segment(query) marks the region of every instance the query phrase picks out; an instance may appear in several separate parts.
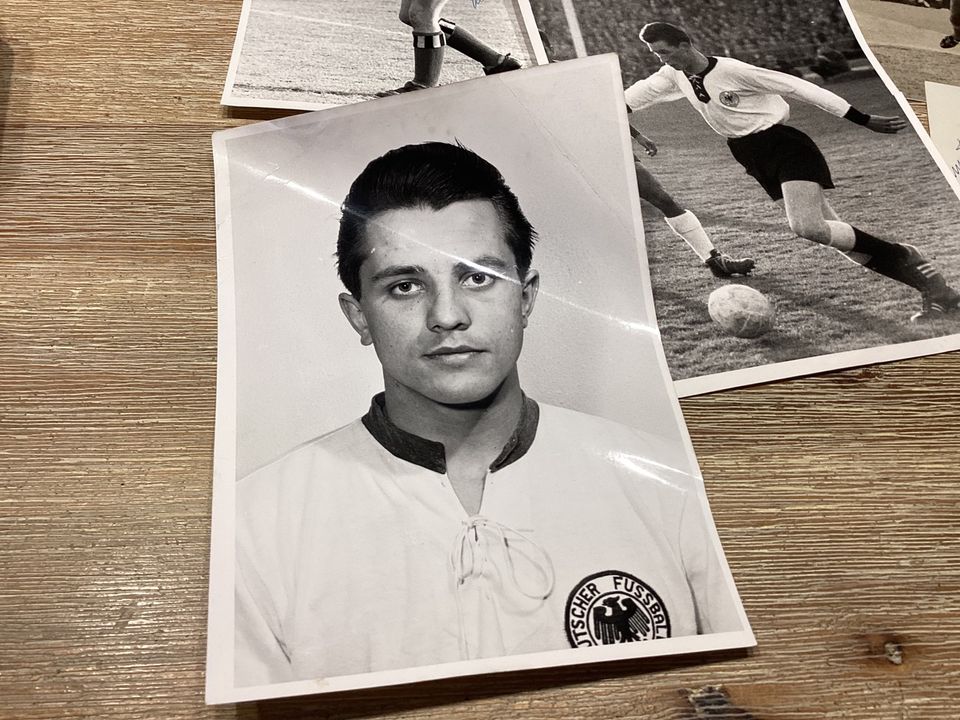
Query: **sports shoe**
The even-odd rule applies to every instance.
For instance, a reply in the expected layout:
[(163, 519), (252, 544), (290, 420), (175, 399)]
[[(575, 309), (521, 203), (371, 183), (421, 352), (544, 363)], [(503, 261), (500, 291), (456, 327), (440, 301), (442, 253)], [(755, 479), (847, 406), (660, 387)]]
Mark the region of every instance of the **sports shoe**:
[(747, 275), (755, 268), (755, 260), (749, 258), (735, 259), (715, 249), (711, 251), (710, 257), (704, 263), (716, 277), (730, 277), (736, 275)]
[(522, 67), (520, 62), (507, 53), (500, 62), (493, 66), (483, 68), (485, 75), (491, 75), (521, 69)]
[(400, 87), (395, 89), (383, 91), (376, 93), (376, 97), (387, 97), (406, 93), (418, 90), (426, 89), (424, 88), (428, 87), (412, 80)]
[(899, 244), (907, 251), (907, 256), (902, 260), (901, 271), (902, 278), (900, 279), (923, 293), (935, 293), (940, 292), (947, 288), (947, 283), (940, 271), (913, 245), (903, 243)]
[(923, 323), (940, 319), (960, 308), (960, 293), (945, 285), (940, 291), (922, 291), (922, 309), (911, 317), (911, 322), (918, 323)]
[(948, 35), (943, 38), (940, 42), (940, 47), (946, 49), (950, 49), (955, 47), (960, 43), (960, 39), (958, 39), (953, 35)]

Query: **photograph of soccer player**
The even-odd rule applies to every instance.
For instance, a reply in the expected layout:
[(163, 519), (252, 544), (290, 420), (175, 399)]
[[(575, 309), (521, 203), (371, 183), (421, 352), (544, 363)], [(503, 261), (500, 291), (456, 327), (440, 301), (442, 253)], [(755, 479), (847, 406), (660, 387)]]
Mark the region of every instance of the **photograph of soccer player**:
[(755, 644), (714, 527), (702, 478), (670, 378), (656, 326), (622, 85), (616, 58), (610, 55), (504, 73), (496, 82), (468, 83), (218, 132), (214, 138), (218, 233), (219, 359), (207, 697), (219, 702), (380, 686), (453, 676), (747, 647)]
[[(651, 155), (637, 139), (638, 187), (644, 202), (645, 240), (661, 336), (679, 395), (684, 396), (807, 374), (960, 349), (958, 192), (910, 106), (881, 73), (851, 23), (846, 0), (758, 0), (748, 3), (714, 3), (706, 13), (701, 0), (569, 0), (562, 9), (546, 3), (536, 4), (537, 27), (550, 35), (552, 56), (558, 60), (614, 51), (619, 57), (636, 132), (655, 140), (661, 151)], [(937, 55), (938, 68), (960, 70), (955, 51), (937, 48), (947, 10), (922, 9), (878, 0), (849, 0), (855, 9), (864, 4), (890, 16), (923, 14), (928, 25), (921, 40)], [(702, 258), (708, 251), (697, 226), (733, 259), (757, 260), (752, 271), (714, 278), (692, 262), (687, 244)], [(686, 244), (678, 243), (669, 215), (687, 207), (697, 215)], [(642, 28), (667, 23), (677, 29), (647, 43), (638, 37)], [(650, 188), (654, 180), (678, 200), (670, 207)], [(894, 22), (883, 31), (895, 41), (909, 37)], [(611, 26), (634, 30), (611, 34)], [(719, 306), (739, 292), (725, 311)]]
[(844, 221), (834, 212), (823, 191), (834, 187), (827, 162), (816, 143), (803, 132), (785, 124), (790, 112), (784, 97), (801, 101), (878, 133), (896, 133), (908, 126), (901, 117), (870, 115), (860, 111), (834, 93), (809, 81), (726, 57), (709, 56), (699, 51), (685, 30), (669, 23), (653, 22), (643, 26), (639, 36), (663, 64), (661, 70), (626, 89), (626, 102), (635, 112), (655, 104), (686, 99), (714, 131), (726, 138), (732, 156), (759, 183), (773, 201), (782, 201), (788, 225), (799, 237), (834, 248), (843, 256), (883, 276), (912, 287), (920, 293), (921, 307), (909, 318), (915, 322), (928, 322), (960, 308), (960, 293), (949, 286), (940, 271), (913, 245), (887, 241)]
[(347, 3), (340, 0), (244, 0), (221, 102), (225, 105), (313, 110), (334, 107), (495, 74), (546, 62), (543, 46), (533, 24), (528, 0), (461, 0), (453, 5), (446, 0), (353, 0)]
[[(399, 21), (413, 29), (413, 78), (398, 88), (377, 93), (381, 97), (437, 86), (440, 82), (444, 58), (444, 48), (449, 47), (480, 64), (485, 75), (490, 75), (522, 68), (522, 64), (508, 53), (502, 54), (480, 40), (464, 28), (449, 20), (440, 16), (449, 0), (402, 0), (399, 15)], [(472, 0), (475, 9), (479, 6), (481, 0)]]
[[(747, 276), (754, 269), (756, 262), (751, 258), (734, 258), (717, 250), (695, 213), (680, 206), (655, 177), (643, 166), (641, 158), (635, 149), (635, 170), (639, 194), (641, 198), (655, 207), (663, 214), (665, 220), (671, 231), (684, 240), (697, 255), (706, 267), (717, 277)], [(631, 124), (630, 128), (631, 136), (648, 156), (653, 157), (658, 153), (657, 145)], [(628, 106), (628, 111), (632, 113), (632, 108)]]
[[(537, 235), (503, 177), (493, 165), (461, 145), (433, 142), (399, 147), (370, 162), (351, 187), (344, 202), (337, 247), (341, 310), (364, 346), (373, 346), (382, 367), (384, 387), (360, 419), (298, 448), (241, 480), (238, 486), (236, 679), (244, 685), (379, 671), (499, 656), (739, 630), (740, 622), (715, 554), (710, 549), (694, 495), (674, 486), (645, 461), (651, 454), (642, 436), (626, 426), (538, 401), (523, 392), (517, 365), (541, 280), (532, 263)], [(358, 605), (358, 593), (364, 593), (364, 612), (377, 618), (377, 628), (343, 623)], [(589, 540), (571, 531), (578, 522), (591, 526)], [(632, 458), (629, 464), (610, 461), (616, 456)]]

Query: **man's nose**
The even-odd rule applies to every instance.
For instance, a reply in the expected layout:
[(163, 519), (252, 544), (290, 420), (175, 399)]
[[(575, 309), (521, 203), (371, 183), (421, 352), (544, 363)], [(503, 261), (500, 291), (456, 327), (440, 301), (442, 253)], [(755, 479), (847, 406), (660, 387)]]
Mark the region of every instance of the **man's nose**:
[(438, 288), (433, 295), (428, 311), (427, 324), (430, 330), (437, 332), (441, 332), (470, 327), (470, 316), (467, 299), (464, 295), (464, 291), (458, 286)]

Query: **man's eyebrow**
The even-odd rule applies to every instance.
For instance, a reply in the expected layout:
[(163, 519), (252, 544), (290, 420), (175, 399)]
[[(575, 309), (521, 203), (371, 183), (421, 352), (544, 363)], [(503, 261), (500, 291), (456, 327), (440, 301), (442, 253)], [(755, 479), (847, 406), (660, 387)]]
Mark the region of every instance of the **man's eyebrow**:
[(420, 266), (412, 265), (393, 265), (385, 268), (374, 274), (371, 279), (374, 283), (382, 280), (399, 276), (418, 275), (424, 273), (424, 269)]
[(459, 273), (481, 270), (492, 270), (501, 273), (506, 273), (514, 268), (514, 264), (510, 263), (499, 257), (490, 255), (483, 255), (471, 261), (460, 261), (455, 266), (455, 271)]

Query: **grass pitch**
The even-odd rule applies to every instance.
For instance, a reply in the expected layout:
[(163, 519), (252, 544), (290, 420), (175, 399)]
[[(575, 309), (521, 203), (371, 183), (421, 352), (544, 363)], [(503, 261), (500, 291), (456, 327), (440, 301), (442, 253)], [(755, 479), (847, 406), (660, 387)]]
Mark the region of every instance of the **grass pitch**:
[[(370, 99), (379, 91), (400, 86), (412, 77), (412, 32), (398, 20), (399, 1), (377, 0), (252, 0), (232, 92), (234, 96), (267, 101), (280, 100), (331, 106), (348, 104)], [(529, 51), (518, 14), (509, 0), (485, 0), (477, 10), (466, 0), (451, 0), (445, 11), (446, 18), (458, 23), (501, 52), (509, 52), (525, 65), (536, 64)], [(482, 67), (448, 47), (441, 82), (445, 84), (482, 76)]]
[(939, 48), (939, 41), (952, 30), (947, 9), (934, 9), (876, 0), (851, 0), (850, 4), (865, 39), (884, 69), (900, 90), (909, 98), (921, 99), (925, 98), (924, 81), (939, 82), (945, 84), (960, 85), (960, 47), (949, 50)]

